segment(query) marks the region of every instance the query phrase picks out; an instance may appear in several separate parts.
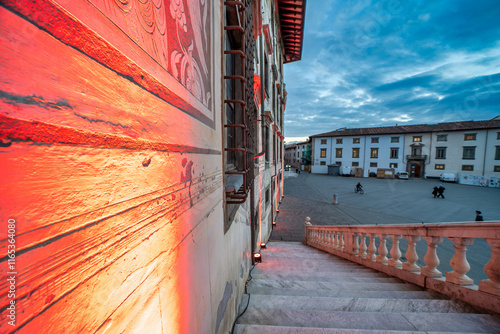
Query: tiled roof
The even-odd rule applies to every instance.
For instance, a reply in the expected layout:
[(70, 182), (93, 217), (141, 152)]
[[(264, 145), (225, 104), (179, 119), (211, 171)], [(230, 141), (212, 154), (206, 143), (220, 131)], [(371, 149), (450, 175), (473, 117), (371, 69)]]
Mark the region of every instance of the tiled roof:
[(311, 136), (312, 137), (328, 137), (351, 136), (376, 135), (393, 134), (418, 133), (435, 132), (461, 131), (500, 128), (500, 119), (495, 118), (495, 119), (483, 121), (473, 121), (453, 122), (433, 124), (424, 124), (397, 126), (381, 127), (365, 128), (341, 129)]

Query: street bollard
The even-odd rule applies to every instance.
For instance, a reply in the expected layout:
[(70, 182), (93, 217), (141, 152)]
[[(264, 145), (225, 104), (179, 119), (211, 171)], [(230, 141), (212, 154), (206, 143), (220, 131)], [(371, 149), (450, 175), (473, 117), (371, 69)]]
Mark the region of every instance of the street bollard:
[(333, 204), (338, 204), (338, 195), (337, 194), (333, 194)]

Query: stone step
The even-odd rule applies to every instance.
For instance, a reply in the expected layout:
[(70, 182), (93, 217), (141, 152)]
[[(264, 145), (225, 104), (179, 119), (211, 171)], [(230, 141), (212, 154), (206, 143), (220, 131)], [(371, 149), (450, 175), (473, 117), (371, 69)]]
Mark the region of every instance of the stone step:
[(324, 280), (316, 276), (311, 275), (307, 276), (299, 276), (296, 278), (290, 276), (280, 275), (268, 275), (268, 277), (260, 277), (261, 275), (257, 274), (253, 274), (252, 277), (257, 280), (281, 281), (302, 282), (319, 282), (317, 283), (325, 282), (332, 283), (330, 282), (338, 283), (342, 283), (346, 282), (353, 283), (403, 283), (405, 282), (397, 278), (391, 277), (379, 277), (370, 275), (368, 276), (360, 276), (356, 274), (356, 276), (338, 275), (332, 275), (331, 277)]
[(462, 302), (450, 300), (401, 299), (368, 298), (336, 297), (287, 296), (279, 295), (274, 296), (254, 294), (250, 298), (250, 302), (249, 307), (265, 309), (289, 309), (319, 311), (338, 311), (361, 312), (420, 312), (451, 313), (478, 313), (474, 308)]
[(399, 312), (395, 313), (375, 312), (316, 311), (306, 310), (270, 309), (260, 308), (248, 308), (238, 321), (239, 324), (274, 326), (303, 327), (331, 328), (342, 329), (371, 330), (414, 331), (484, 333), (500, 333), (500, 320), (498, 316), (482, 314), (450, 313), (419, 313)]
[(322, 268), (318, 268), (314, 270), (297, 270), (293, 268), (287, 268), (285, 269), (273, 267), (266, 267), (259, 264), (252, 270), (252, 275), (257, 274), (274, 274), (282, 276), (284, 275), (305, 276), (315, 275), (319, 277), (326, 276), (333, 276), (337, 275), (341, 276), (352, 275), (350, 276), (359, 275), (375, 275), (374, 278), (378, 275), (385, 275), (385, 278), (389, 276), (385, 274), (366, 267), (357, 268), (353, 268), (339, 267), (334, 270)]
[[(390, 281), (395, 279), (387, 279), (388, 281), (383, 283), (379, 283), (373, 280), (367, 279), (361, 282), (357, 282), (353, 280), (339, 282), (325, 281), (302, 281), (282, 280), (252, 279), (249, 284), (249, 287), (258, 288), (280, 288), (295, 289), (299, 292), (302, 290), (321, 290), (344, 291), (418, 291), (422, 289), (415, 285), (408, 283), (397, 283)], [(362, 280), (362, 278), (357, 278), (358, 280)]]
[(380, 298), (395, 299), (399, 298), (404, 299), (445, 299), (444, 295), (431, 291), (337, 291), (327, 290), (305, 289), (280, 288), (268, 287), (262, 287), (258, 286), (256, 287), (249, 285), (247, 291), (252, 295), (263, 295), (274, 296), (278, 295), (285, 296), (299, 296), (322, 297), (348, 297), (357, 298)]
[[(321, 328), (303, 327), (274, 326), (258, 325), (246, 325), (236, 324), (234, 334), (422, 334), (422, 331), (380, 330), (368, 330), (346, 329)], [(448, 334), (451, 332), (442, 332), (428, 331), (425, 333), (438, 334)], [(479, 334), (475, 332), (452, 332), (456, 334)]]
[(285, 270), (285, 269), (292, 270), (310, 271), (323, 270), (331, 270), (332, 272), (339, 271), (358, 270), (367, 268), (359, 264), (349, 262), (347, 263), (337, 263), (333, 261), (319, 261), (315, 260), (293, 261), (280, 260), (276, 259), (263, 258), (262, 263), (257, 263), (257, 267), (259, 267), (259, 270), (272, 270), (276, 269)]
[[(349, 279), (353, 277), (352, 272), (337, 272), (333, 273), (327, 272), (319, 273), (321, 274), (315, 273), (305, 272), (299, 273), (291, 271), (285, 272), (256, 272), (255, 269), (252, 273), (252, 277), (255, 279), (269, 279), (284, 280), (282, 279), (291, 280), (302, 281), (306, 280), (329, 281), (336, 281), (344, 279)], [(387, 278), (391, 277), (383, 273), (367, 271), (368, 272), (356, 272), (356, 277), (363, 278)]]

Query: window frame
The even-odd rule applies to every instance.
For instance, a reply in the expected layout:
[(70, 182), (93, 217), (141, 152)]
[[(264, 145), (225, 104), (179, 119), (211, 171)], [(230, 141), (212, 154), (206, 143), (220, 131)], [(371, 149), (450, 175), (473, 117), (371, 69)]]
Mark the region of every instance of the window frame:
[[(465, 160), (475, 160), (475, 154), (476, 146), (464, 146), (463, 148), (463, 152), (462, 159)], [(472, 154), (466, 153), (467, 152), (472, 152)], [(472, 157), (468, 156), (468, 155), (472, 155)]]
[(336, 140), (336, 144), (343, 144), (343, 139), (341, 138), (337, 138)]
[(320, 151), (320, 158), (326, 158), (327, 153), (327, 149), (325, 148), (321, 148)]
[(416, 143), (415, 142), (421, 143), (422, 141), (422, 136), (413, 136), (412, 142)]
[[(356, 159), (360, 158), (360, 148), (358, 147), (354, 147), (356, 148), (352, 148), (352, 158)], [(355, 153), (356, 151), (356, 155)]]
[[(447, 147), (436, 147), (436, 152), (435, 159), (446, 159), (446, 155)], [(440, 152), (442, 153), (444, 154), (440, 154)]]
[[(390, 159), (398, 159), (399, 157), (399, 148), (393, 147), (391, 147), (390, 150)], [(393, 153), (395, 152), (395, 157)]]
[(335, 158), (342, 158), (342, 153), (343, 149), (341, 148), (336, 148), (336, 153)]
[(375, 159), (379, 158), (378, 157), (379, 148), (371, 148), (370, 151), (370, 158)]
[[(445, 164), (435, 164), (435, 165), (434, 169), (437, 170), (444, 170), (445, 168)], [(443, 168), (440, 168), (441, 167)]]
[(371, 143), (379, 143), (379, 137), (371, 137)]
[(473, 141), (477, 140), (477, 133), (465, 133), (464, 136), (464, 141)]
[[(436, 141), (439, 142), (447, 142), (447, 136), (449, 135), (445, 134), (440, 134), (442, 135), (437, 135), (437, 137)], [(442, 139), (443, 138), (445, 139)]]
[(474, 171), (474, 165), (462, 165), (462, 169), (460, 170), (465, 171)]
[(399, 143), (399, 141), (400, 137), (391, 137), (391, 143)]
[(353, 144), (360, 144), (360, 137), (355, 137), (357, 138), (353, 138)]

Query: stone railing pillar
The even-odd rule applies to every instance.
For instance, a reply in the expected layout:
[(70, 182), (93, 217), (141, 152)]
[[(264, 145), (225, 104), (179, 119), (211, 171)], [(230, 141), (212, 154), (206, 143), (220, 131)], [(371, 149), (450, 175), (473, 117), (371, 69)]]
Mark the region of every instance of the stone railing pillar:
[(307, 244), (308, 244), (308, 240), (310, 241), (312, 237), (312, 231), (308, 230), (307, 227), (308, 226), (312, 226), (312, 224), (310, 222), (310, 217), (305, 217), (305, 221), (304, 223), (305, 229), (304, 242), (302, 243)]
[(360, 233), (361, 241), (360, 250), (358, 254), (361, 258), (366, 259), (367, 254), (366, 251), (367, 251), (366, 238), (367, 234), (365, 233)]
[(487, 280), (483, 280), (479, 282), (479, 290), (495, 295), (500, 296), (500, 239), (486, 239), (486, 241), (491, 247), (491, 256), (489, 262), (485, 265), (484, 270), (487, 275), (489, 279)]
[(421, 240), (421, 236), (409, 235), (411, 236), (405, 236), (405, 237), (408, 241), (408, 249), (406, 253), (405, 254), (407, 261), (408, 262), (403, 263), (403, 269), (407, 271), (413, 272), (417, 272), (421, 269), (420, 268), (416, 263), (418, 260), (418, 255), (416, 251), (416, 242), (420, 240)]
[(367, 259), (371, 260), (372, 261), (376, 261), (376, 248), (375, 244), (376, 234), (372, 233), (371, 232), (369, 239), (368, 254)]
[(388, 259), (387, 256), (388, 252), (387, 245), (386, 246), (388, 235), (386, 234), (382, 234), (380, 238), (380, 244), (378, 250), (379, 255), (377, 256), (376, 261), (379, 263), (386, 264), (388, 263)]
[(341, 237), (340, 232), (336, 232), (336, 240), (335, 245), (336, 243), (336, 248), (334, 248), (338, 251), (342, 250), (341, 249), (340, 239)]
[(428, 247), (427, 252), (424, 257), (424, 259), (426, 266), (421, 268), (421, 274), (428, 277), (437, 278), (442, 277), (442, 273), (436, 269), (440, 262), (439, 257), (438, 259), (436, 248), (437, 250), (437, 244), (443, 242), (443, 237), (423, 237), (427, 242)]
[(352, 249), (354, 257), (360, 255), (358, 254), (360, 250), (359, 245), (358, 233), (353, 233), (352, 235), (353, 241), (353, 245)]
[(339, 234), (340, 238), (340, 251), (343, 252), (344, 252), (345, 242), (345, 237), (344, 232), (340, 232)]
[(472, 245), (475, 239), (469, 238), (447, 238), (454, 243), (455, 252), (453, 257), (450, 261), (450, 264), (453, 270), (453, 272), (446, 273), (446, 281), (449, 282), (460, 285), (473, 285), (473, 280), (465, 275), (470, 269), (470, 266), (467, 260), (466, 255), (466, 246)]
[(395, 267), (396, 268), (401, 269), (403, 264), (400, 260), (400, 258), (402, 254), (399, 245), (399, 240), (402, 239), (402, 235), (391, 235), (392, 243), (393, 243), (390, 254), (392, 258), (388, 261), (389, 266)]

